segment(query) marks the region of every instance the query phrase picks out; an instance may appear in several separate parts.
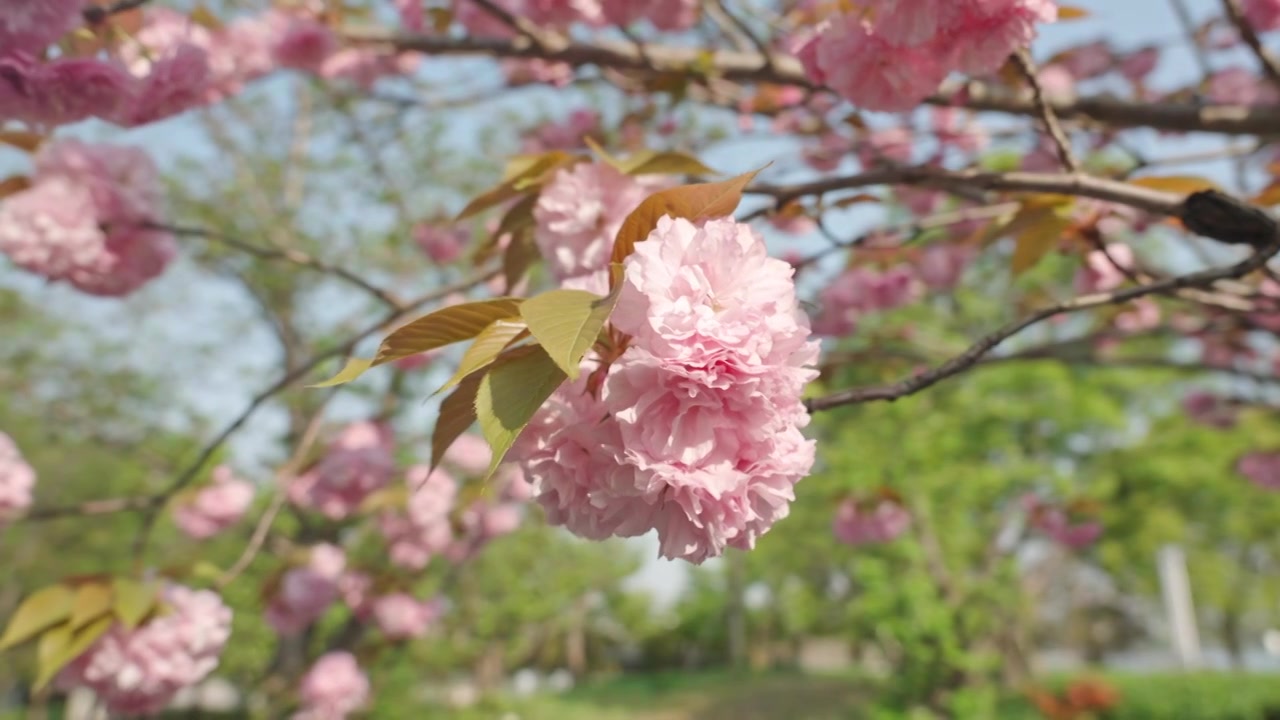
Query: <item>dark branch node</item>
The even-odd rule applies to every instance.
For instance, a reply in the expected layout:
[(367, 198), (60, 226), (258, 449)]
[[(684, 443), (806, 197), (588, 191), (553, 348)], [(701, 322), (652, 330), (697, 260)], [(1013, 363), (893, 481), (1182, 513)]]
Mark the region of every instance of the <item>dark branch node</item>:
[(1280, 231), (1280, 226), (1275, 218), (1266, 211), (1224, 193), (1214, 190), (1205, 190), (1188, 195), (1176, 213), (1187, 229), (1199, 235), (1225, 243), (1247, 245), (1256, 248), (1265, 247), (1274, 242)]

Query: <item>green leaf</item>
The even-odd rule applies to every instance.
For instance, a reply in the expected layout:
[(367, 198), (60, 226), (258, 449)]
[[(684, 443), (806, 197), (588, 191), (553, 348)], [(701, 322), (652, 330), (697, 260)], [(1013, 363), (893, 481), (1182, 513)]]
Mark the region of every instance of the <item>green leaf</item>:
[(530, 266), (540, 258), (541, 254), (530, 232), (524, 232), (513, 236), (511, 241), (503, 256), (503, 273), (506, 292), (510, 293), (514, 287), (524, 276)]
[(76, 630), (111, 611), (113, 603), (113, 594), (111, 586), (105, 584), (87, 583), (76, 588), (71, 617), (69, 623), (71, 629)]
[(77, 630), (73, 630), (70, 623), (65, 623), (45, 632), (40, 638), (37, 648), (37, 676), (33, 686), (33, 690), (40, 690), (46, 685), (67, 665), (88, 649), (97, 640), (105, 634), (115, 621), (111, 616), (104, 616)]
[(671, 151), (660, 151), (645, 150), (626, 158), (619, 169), (626, 174), (635, 176), (649, 174), (715, 175), (719, 173), (704, 164), (697, 158), (689, 154)]
[(475, 401), (475, 411), (483, 434), (493, 452), (491, 463), (484, 480), (488, 479), (502, 462), (511, 446), (541, 406), (567, 378), (566, 374), (540, 345), (516, 349), (500, 358), (481, 379)]
[(365, 372), (374, 366), (374, 362), (368, 359), (352, 357), (339, 372), (328, 380), (307, 386), (313, 388), (319, 388), (332, 387), (350, 382), (358, 378)]
[(528, 328), (524, 320), (498, 320), (493, 323), (479, 335), (465, 353), (452, 377), (433, 394), (437, 394), (456, 385), (475, 372), (491, 365), (503, 350), (528, 335)]
[(740, 203), (744, 189), (763, 168), (721, 182), (686, 185), (658, 192), (645, 199), (625, 220), (615, 239), (610, 262), (614, 267), (610, 280), (610, 288), (615, 287), (619, 279), (621, 263), (633, 252), (636, 244), (645, 240), (656, 227), (659, 219), (668, 215), (693, 221), (731, 215)]
[(1025, 205), (1005, 231), (1013, 236), (1016, 244), (1011, 263), (1011, 269), (1014, 276), (1020, 275), (1033, 267), (1051, 251), (1060, 241), (1067, 227), (1071, 224), (1070, 205)]
[(59, 584), (40, 589), (29, 596), (20, 604), (11, 617), (3, 635), (0, 639), (0, 650), (6, 649), (26, 641), (47, 628), (64, 622), (71, 616), (75, 597), (74, 590), (64, 585)]
[(157, 587), (152, 583), (144, 583), (129, 578), (113, 578), (114, 604), (114, 614), (127, 629), (134, 629), (157, 607), (159, 599)]
[(519, 317), (520, 300), (515, 298), (497, 298), (489, 300), (459, 304), (438, 310), (403, 326), (392, 332), (382, 343), (373, 360), (352, 359), (335, 377), (311, 387), (327, 387), (347, 383), (357, 378), (370, 368), (475, 337), (495, 320)]
[(582, 357), (595, 342), (615, 306), (619, 294), (615, 291), (605, 298), (583, 290), (560, 289), (547, 292), (525, 301), (521, 307), (521, 313), (530, 331), (553, 361), (572, 379), (578, 379)]
[(511, 207), (503, 216), (497, 228), (481, 246), (471, 260), (477, 266), (488, 262), (495, 254), (499, 247), (499, 242), (504, 235), (510, 235), (512, 243), (523, 237), (530, 237), (536, 225), (533, 210), (539, 197), (535, 194), (530, 194)]
[(432, 471), (439, 466), (447, 450), (457, 438), (467, 431), (476, 420), (476, 410), (475, 403), (482, 374), (472, 374), (460, 383), (457, 389), (442, 401), (439, 414), (432, 434), (432, 456), (431, 467)]

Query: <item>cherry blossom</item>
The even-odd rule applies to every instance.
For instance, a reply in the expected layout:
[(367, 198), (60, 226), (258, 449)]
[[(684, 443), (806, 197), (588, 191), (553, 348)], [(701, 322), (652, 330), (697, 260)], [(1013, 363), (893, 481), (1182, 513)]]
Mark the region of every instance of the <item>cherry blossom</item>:
[(280, 579), (278, 585), (267, 606), (266, 620), (280, 635), (296, 635), (316, 620), (340, 597), (340, 583), (346, 567), (346, 556), (342, 549), (330, 544), (318, 544), (310, 550), (308, 562), (304, 565), (288, 569)]
[(382, 633), (390, 639), (399, 640), (421, 637), (426, 634), (433, 622), (439, 617), (440, 609), (438, 602), (421, 601), (406, 593), (394, 593), (379, 597), (372, 601), (372, 617)]
[(849, 497), (839, 505), (832, 522), (833, 533), (839, 542), (850, 545), (880, 544), (890, 542), (903, 534), (911, 525), (911, 514), (899, 503), (889, 499), (883, 499), (870, 502), (861, 502)]
[(254, 488), (252, 484), (235, 476), (228, 466), (219, 466), (212, 471), (212, 483), (189, 495), (173, 509), (175, 523), (184, 533), (195, 539), (207, 539), (238, 523), (251, 504), (254, 494)]
[(11, 519), (19, 515), (31, 505), (36, 476), (34, 469), (26, 462), (11, 437), (0, 431), (0, 525), (7, 519)]
[(330, 443), (327, 454), (316, 466), (292, 480), (287, 488), (288, 498), (298, 506), (316, 510), (333, 519), (342, 519), (354, 513), (366, 498), (389, 483), (395, 471), (395, 460), (393, 456), (393, 438), (389, 428), (372, 422), (359, 422), (348, 426)]
[(302, 708), (293, 716), (293, 720), (343, 720), (360, 709), (369, 702), (371, 689), (367, 675), (361, 670), (355, 656), (345, 651), (334, 651), (321, 655), (303, 677), (299, 689)]
[(1263, 489), (1276, 491), (1280, 489), (1280, 453), (1272, 452), (1252, 452), (1241, 456), (1236, 465), (1236, 470), (1255, 485)]

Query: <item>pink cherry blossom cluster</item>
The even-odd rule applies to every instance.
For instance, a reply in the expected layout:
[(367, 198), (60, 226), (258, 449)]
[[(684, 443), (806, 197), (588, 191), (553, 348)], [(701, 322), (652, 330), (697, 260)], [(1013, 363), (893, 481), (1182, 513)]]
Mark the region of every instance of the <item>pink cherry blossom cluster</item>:
[(267, 605), (265, 616), (268, 623), (281, 635), (296, 635), (322, 616), (329, 607), (342, 596), (344, 590), (350, 592), (358, 589), (347, 581), (347, 561), (345, 553), (340, 547), (325, 543), (310, 548), (307, 564), (285, 570)]
[(601, 115), (592, 109), (579, 109), (574, 111), (561, 121), (544, 123), (531, 130), (524, 139), (522, 148), (523, 152), (531, 154), (553, 150), (574, 150), (586, 148), (585, 139), (590, 138), (601, 140)]
[(929, 246), (912, 263), (901, 263), (882, 269), (864, 265), (852, 266), (836, 277), (819, 293), (819, 311), (813, 322), (814, 331), (821, 336), (844, 337), (854, 332), (863, 318), (918, 302), (930, 291), (939, 292), (949, 290), (957, 284), (976, 253), (972, 248), (954, 243), (942, 243)]
[(355, 656), (346, 651), (333, 651), (319, 657), (301, 680), (299, 692), (302, 707), (292, 716), (294, 720), (343, 720), (359, 710), (369, 702), (371, 689), (368, 677), (360, 668)]
[(6, 198), (0, 205), (0, 251), (16, 265), (54, 281), (66, 282), (84, 293), (102, 296), (125, 296), (159, 275), (176, 255), (176, 245), (171, 235), (151, 227), (161, 220), (161, 199), (157, 170), (145, 152), (133, 147), (88, 144), (69, 137), (46, 145), (35, 155), (35, 171), (30, 187)]
[(447, 264), (459, 259), (470, 236), (464, 228), (450, 227), (424, 222), (415, 226), (412, 231), (413, 240), (422, 251), (434, 262), (441, 264)]
[(178, 692), (201, 681), (218, 666), (219, 658), (231, 634), (232, 612), (215, 592), (207, 590), (195, 590), (179, 585), (168, 585), (162, 598), (166, 609), (132, 631), (118, 624), (67, 667), (58, 678), (61, 687), (87, 687), (93, 691), (109, 712), (122, 715), (152, 714), (162, 711)]
[(387, 638), (394, 640), (401, 640), (423, 637), (442, 614), (442, 607), (440, 601), (426, 601), (420, 600), (407, 593), (398, 592), (381, 596), (372, 601), (371, 614), (376, 625)]
[(1023, 509), (1027, 514), (1029, 525), (1033, 528), (1059, 544), (1076, 549), (1086, 547), (1096, 542), (1102, 532), (1102, 526), (1098, 522), (1073, 517), (1068, 507), (1058, 503), (1052, 503), (1033, 493), (1026, 496), (1022, 499)]
[(488, 444), (477, 435), (463, 434), (452, 444), (443, 459), (444, 466), (431, 471), (427, 465), (411, 466), (406, 475), (406, 484), (410, 494), (405, 509), (383, 512), (378, 519), (378, 526), (388, 546), (390, 559), (397, 565), (410, 569), (423, 569), (435, 555), (442, 555), (453, 562), (462, 562), (471, 557), (493, 539), (513, 532), (521, 522), (520, 505), (533, 495), (529, 483), (517, 468), (508, 464), (500, 467), (491, 483), (496, 490), (492, 497), (482, 497), (461, 508), (457, 507), (459, 483), (454, 476), (477, 477), (487, 471), (492, 455)]
[(1280, 452), (1251, 452), (1242, 456), (1237, 462), (1235, 470), (1261, 489), (1280, 491)]
[[(575, 23), (593, 27), (627, 26), (640, 20), (647, 20), (660, 30), (669, 31), (688, 29), (698, 20), (698, 2), (694, 0), (495, 0), (494, 4), (516, 17), (544, 27), (566, 29)], [(457, 19), (468, 32), (476, 35), (504, 37), (513, 35), (516, 31), (502, 20), (470, 0), (456, 0), (455, 11)]]
[(1027, 46), (1036, 35), (1036, 24), (1055, 21), (1058, 7), (1052, 0), (868, 0), (851, 9), (840, 9), (839, 4), (818, 0), (806, 3), (812, 13), (822, 20), (794, 42), (795, 51), (812, 81), (825, 84), (857, 106), (869, 110), (897, 112), (910, 110), (937, 89), (949, 73), (957, 71), (982, 75), (997, 70), (1011, 52)]
[(297, 506), (316, 510), (335, 521), (353, 515), (370, 495), (386, 486), (391, 480), (396, 470), (393, 435), (388, 427), (374, 422), (358, 422), (345, 427), (330, 444), (326, 456), (309, 470), (292, 480), (287, 487), (288, 498)]
[(861, 502), (854, 498), (847, 498), (838, 506), (832, 522), (833, 533), (839, 542), (854, 546), (889, 543), (904, 534), (911, 525), (911, 514), (901, 503), (891, 498), (879, 498)]
[(31, 505), (36, 476), (34, 469), (26, 462), (13, 440), (7, 434), (0, 432), (0, 526), (5, 520), (17, 517)]
[(665, 216), (625, 262), (625, 281), (612, 320), (616, 329), (631, 336), (626, 350), (609, 367), (601, 388), (588, 387), (589, 374), (561, 389), (537, 415), (513, 452), (534, 484), (549, 521), (584, 537), (634, 536), (656, 529), (662, 556), (697, 563), (721, 554), (727, 546), (749, 549), (777, 521), (788, 514), (796, 483), (808, 473), (814, 458), (813, 444), (800, 433), (810, 419), (800, 399), (803, 386), (816, 376), (817, 343), (810, 340), (808, 322), (797, 303), (790, 265), (768, 257), (762, 238), (748, 226), (729, 219), (710, 220), (701, 225)]
[(1218, 429), (1229, 429), (1235, 426), (1238, 418), (1238, 408), (1228, 399), (1215, 394), (1203, 391), (1195, 391), (1189, 393), (1183, 398), (1182, 407), (1188, 418), (1197, 423)]
[(1268, 31), (1280, 29), (1280, 0), (1244, 0), (1243, 7), (1245, 15), (1256, 30), (1263, 31)]
[(667, 180), (655, 177), (633, 178), (602, 162), (581, 163), (561, 171), (542, 189), (533, 211), (536, 226), (534, 238), (550, 272), (557, 281), (581, 280), (601, 273), (607, 269), (614, 239), (628, 215), (647, 197), (667, 184)]
[(184, 14), (162, 7), (146, 7), (140, 27), (105, 52), (95, 49), (81, 56), (64, 52), (49, 60), (39, 60), (45, 48), (81, 23), (82, 3), (59, 0), (43, 3), (8, 0), (0, 5), (0, 79), (0, 116), (16, 119), (37, 127), (53, 127), (94, 117), (128, 127), (154, 122), (220, 100), (280, 68), (291, 68), (368, 87), (381, 77), (412, 72), (418, 61), (417, 54), (390, 54), (366, 48), (342, 48), (322, 16), (323, 6), (299, 5), (287, 10), (273, 7), (260, 15), (241, 17), (216, 30), (200, 25)]
[(175, 522), (181, 531), (195, 539), (207, 539), (238, 523), (251, 504), (255, 491), (252, 484), (235, 476), (228, 466), (218, 466), (213, 470), (211, 483), (188, 496), (173, 508)]

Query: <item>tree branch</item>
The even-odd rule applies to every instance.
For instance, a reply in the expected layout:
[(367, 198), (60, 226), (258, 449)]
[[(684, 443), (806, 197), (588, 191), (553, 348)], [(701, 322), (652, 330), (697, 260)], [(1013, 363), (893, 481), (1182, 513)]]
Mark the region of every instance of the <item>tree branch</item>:
[(1242, 39), (1256, 57), (1264, 73), (1274, 86), (1280, 87), (1280, 62), (1263, 44), (1256, 31), (1245, 15), (1238, 0), (1221, 0), (1225, 14), (1238, 31)]

